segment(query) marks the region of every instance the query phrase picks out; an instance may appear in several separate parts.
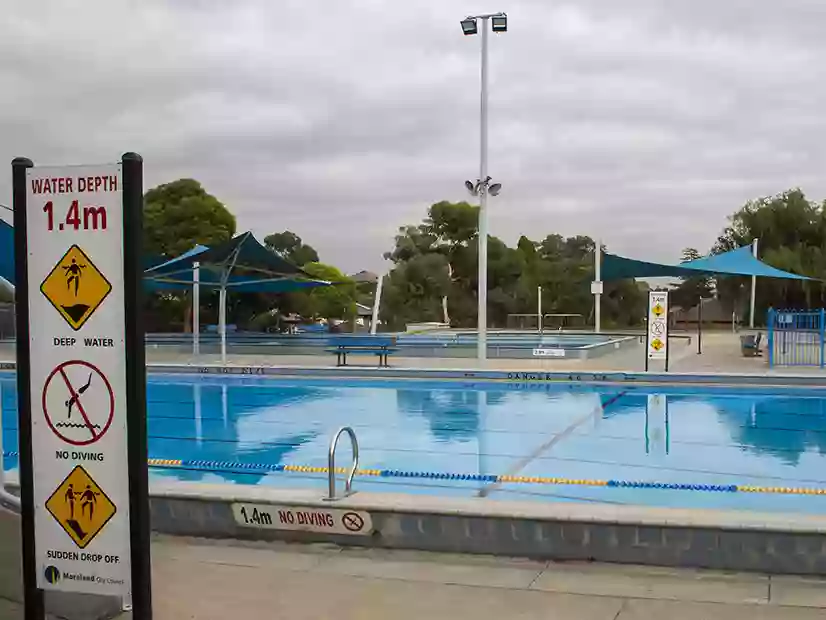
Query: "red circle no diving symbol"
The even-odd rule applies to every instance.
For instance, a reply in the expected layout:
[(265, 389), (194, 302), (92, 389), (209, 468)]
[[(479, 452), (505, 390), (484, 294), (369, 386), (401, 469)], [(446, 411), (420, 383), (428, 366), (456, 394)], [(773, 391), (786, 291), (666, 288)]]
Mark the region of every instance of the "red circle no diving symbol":
[(347, 512), (342, 517), (342, 523), (345, 528), (350, 531), (355, 532), (361, 531), (364, 526), (364, 520), (358, 513), (352, 512)]
[(108, 380), (98, 368), (87, 362), (79, 360), (73, 360), (62, 363), (51, 372), (45, 382), (42, 394), (42, 405), (46, 421), (53, 432), (62, 440), (72, 445), (81, 446), (95, 443), (106, 433), (113, 420), (115, 400), (112, 388)]

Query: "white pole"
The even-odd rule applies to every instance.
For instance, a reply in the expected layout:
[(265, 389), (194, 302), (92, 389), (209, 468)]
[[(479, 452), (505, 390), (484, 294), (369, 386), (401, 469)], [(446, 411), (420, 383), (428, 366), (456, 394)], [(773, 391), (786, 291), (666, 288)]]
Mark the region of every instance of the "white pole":
[(383, 282), (384, 276), (380, 275), (378, 279), (375, 297), (372, 312), (370, 331), (372, 335), (376, 334), (381, 298), (383, 287)]
[(196, 383), (193, 387), (194, 414), (195, 416), (195, 436), (197, 444), (201, 445), (203, 441), (202, 420), (201, 385)]
[(542, 287), (538, 286), (538, 330), (541, 335), (543, 331), (543, 325), (542, 302)]
[(198, 356), (200, 352), (200, 262), (193, 262), (193, 287), (192, 310), (193, 351), (193, 355)]
[(228, 424), (228, 396), (227, 385), (222, 385), (222, 413), (224, 428), (227, 428)]
[[(756, 276), (752, 276), (751, 286), (750, 309), (750, 315), (749, 326), (752, 330), (755, 325), (755, 315), (756, 293)], [(753, 256), (757, 259), (758, 249), (758, 239), (753, 239)]]
[(488, 32), (489, 22), (488, 17), (481, 18), (482, 28), (480, 130), (480, 171), (479, 175), (480, 185), (479, 235), (478, 240), (478, 283), (477, 298), (478, 302), (477, 357), (480, 362), (485, 362), (487, 354), (487, 260), (488, 238), (487, 203), (487, 169), (488, 131)]
[(226, 289), (222, 284), (219, 294), (219, 328), (220, 338), (221, 360), (222, 365), (226, 365)]
[(602, 291), (601, 270), (601, 239), (597, 239), (595, 247), (595, 288), (594, 292), (595, 302), (595, 333), (601, 333), (601, 296)]

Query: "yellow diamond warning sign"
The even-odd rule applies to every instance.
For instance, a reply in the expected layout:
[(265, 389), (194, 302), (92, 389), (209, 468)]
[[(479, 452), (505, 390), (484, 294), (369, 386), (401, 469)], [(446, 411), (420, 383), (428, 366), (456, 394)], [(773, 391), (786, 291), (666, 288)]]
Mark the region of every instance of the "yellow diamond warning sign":
[(77, 245), (73, 244), (44, 280), (39, 289), (69, 325), (75, 330), (79, 330), (103, 302), (112, 290), (111, 284), (83, 251)]
[(653, 307), (652, 310), (653, 314), (657, 317), (658, 317), (662, 316), (664, 312), (664, 308), (660, 303), (656, 303)]
[(650, 345), (655, 351), (659, 351), (665, 346), (662, 340), (658, 338), (655, 338), (655, 339), (651, 341)]
[(116, 506), (95, 482), (82, 466), (76, 466), (46, 502), (46, 508), (80, 549), (84, 549), (96, 536), (116, 513)]

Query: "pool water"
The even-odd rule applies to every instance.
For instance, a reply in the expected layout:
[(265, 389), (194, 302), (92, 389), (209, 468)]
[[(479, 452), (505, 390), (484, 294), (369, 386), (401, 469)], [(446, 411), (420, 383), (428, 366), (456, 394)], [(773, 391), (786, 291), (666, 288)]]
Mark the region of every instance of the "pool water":
[[(252, 484), (324, 490), (326, 474), (263, 470), (279, 464), (324, 467), (331, 435), (342, 425), (352, 426), (359, 437), (362, 469), (406, 470), (408, 477), (356, 477), (355, 489), (514, 500), (567, 501), (820, 513), (826, 513), (826, 495), (778, 494), (468, 480), (425, 477), (424, 473), (506, 475), (524, 479), (535, 477), (642, 482), (826, 489), (826, 392), (820, 390), (718, 387), (593, 386), (555, 383), (257, 378), (220, 376), (150, 375), (148, 383), (149, 451), (151, 459), (182, 459), (184, 467), (151, 467), (152, 479)], [(16, 396), (13, 375), (1, 375), (4, 449), (17, 450)], [(350, 447), (344, 437), (338, 455), (338, 465), (349, 464)], [(6, 470), (18, 467), (15, 455), (4, 458)]]

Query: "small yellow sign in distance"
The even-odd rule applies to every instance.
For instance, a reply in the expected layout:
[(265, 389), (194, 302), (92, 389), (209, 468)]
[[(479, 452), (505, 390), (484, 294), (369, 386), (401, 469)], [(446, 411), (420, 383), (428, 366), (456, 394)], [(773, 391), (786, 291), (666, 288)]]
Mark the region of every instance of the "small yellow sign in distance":
[(658, 338), (657, 338), (652, 341), (651, 342), (651, 347), (656, 351), (658, 351), (664, 347), (664, 343)]
[(45, 507), (79, 548), (84, 549), (99, 533), (117, 512), (116, 506), (95, 482), (82, 466), (77, 465), (49, 498)]
[(66, 253), (42, 282), (40, 290), (67, 323), (76, 331), (80, 329), (100, 306), (112, 290), (112, 286), (103, 274), (77, 245), (72, 245)]
[(658, 303), (653, 307), (653, 312), (655, 316), (659, 317), (660, 316), (664, 313), (664, 309), (662, 305)]

